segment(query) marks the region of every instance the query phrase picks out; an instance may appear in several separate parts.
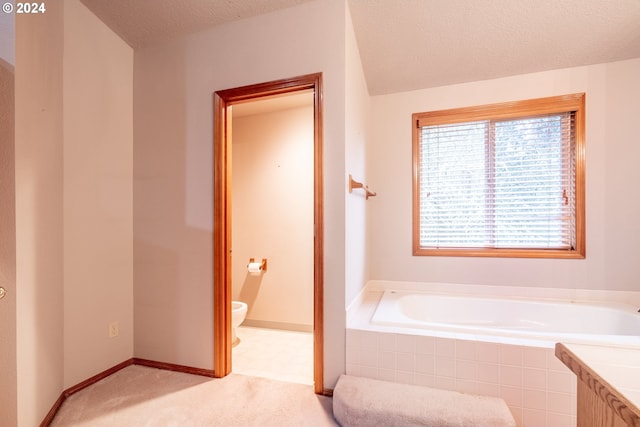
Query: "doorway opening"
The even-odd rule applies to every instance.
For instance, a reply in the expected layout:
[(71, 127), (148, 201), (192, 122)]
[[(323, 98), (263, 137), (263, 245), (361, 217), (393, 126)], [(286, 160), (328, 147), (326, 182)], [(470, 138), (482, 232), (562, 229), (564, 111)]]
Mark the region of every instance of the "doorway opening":
[(280, 95), (313, 92), (313, 328), (313, 370), (314, 392), (323, 394), (323, 194), (322, 153), (322, 73), (317, 73), (286, 79), (214, 92), (214, 376), (223, 377), (231, 373), (232, 359), (231, 307), (232, 303), (232, 167), (232, 140), (231, 107), (236, 105)]

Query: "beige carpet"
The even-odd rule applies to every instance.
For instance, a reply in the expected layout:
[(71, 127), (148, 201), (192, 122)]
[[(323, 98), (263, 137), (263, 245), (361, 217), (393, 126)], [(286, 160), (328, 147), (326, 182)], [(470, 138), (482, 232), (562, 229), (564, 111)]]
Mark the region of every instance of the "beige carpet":
[(221, 379), (214, 379), (140, 366), (132, 365), (73, 395), (66, 400), (50, 427), (78, 427), (82, 426), (101, 427), (144, 427), (241, 426), (337, 426), (332, 414), (332, 398), (315, 395), (311, 386), (233, 374)]

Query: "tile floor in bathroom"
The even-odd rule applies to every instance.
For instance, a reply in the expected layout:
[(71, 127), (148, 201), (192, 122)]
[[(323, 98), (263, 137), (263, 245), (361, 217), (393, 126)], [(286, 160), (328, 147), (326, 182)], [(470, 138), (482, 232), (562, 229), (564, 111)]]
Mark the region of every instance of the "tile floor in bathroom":
[(232, 348), (232, 372), (234, 373), (312, 385), (313, 381), (313, 333), (240, 326), (236, 332), (240, 342)]

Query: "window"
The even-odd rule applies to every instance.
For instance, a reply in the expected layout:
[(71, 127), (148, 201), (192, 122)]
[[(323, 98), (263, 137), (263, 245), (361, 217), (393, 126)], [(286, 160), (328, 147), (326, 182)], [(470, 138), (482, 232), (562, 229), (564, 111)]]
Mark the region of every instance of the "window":
[(413, 255), (521, 257), (542, 258), (585, 258), (584, 163), (585, 94), (562, 96), (423, 113), (413, 114), (413, 174), (414, 180)]

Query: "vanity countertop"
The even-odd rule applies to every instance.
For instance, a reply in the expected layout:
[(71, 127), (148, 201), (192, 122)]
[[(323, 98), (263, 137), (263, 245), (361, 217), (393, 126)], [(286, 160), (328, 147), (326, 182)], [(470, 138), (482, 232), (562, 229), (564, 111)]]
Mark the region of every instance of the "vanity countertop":
[[(627, 426), (640, 426), (640, 348), (602, 346), (592, 345), (557, 343), (555, 350), (556, 356), (575, 373), (579, 381), (598, 396), (611, 411), (625, 422)], [(578, 410), (580, 418), (580, 391), (578, 401)]]

